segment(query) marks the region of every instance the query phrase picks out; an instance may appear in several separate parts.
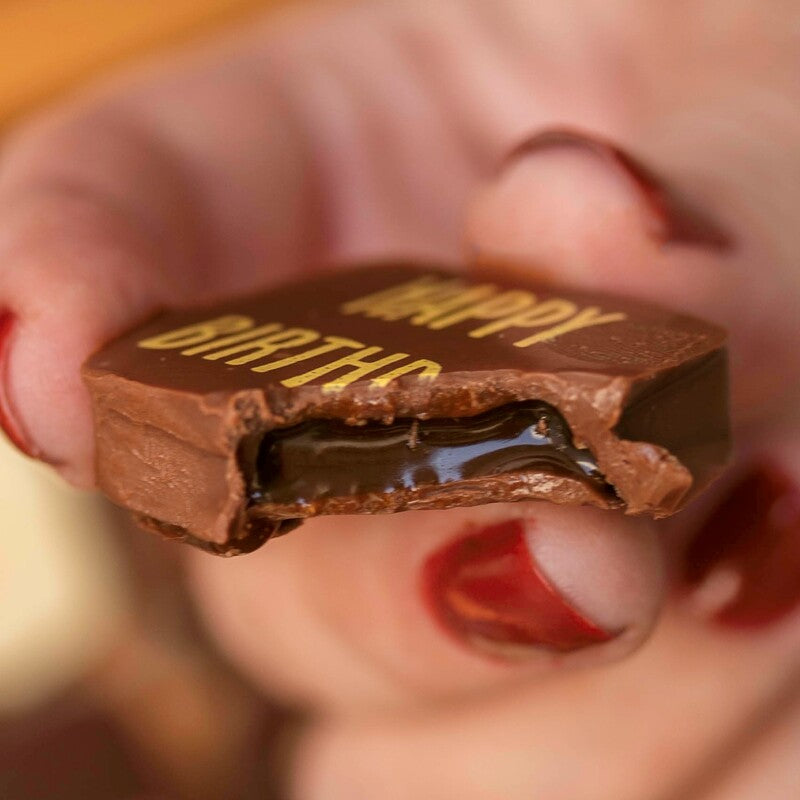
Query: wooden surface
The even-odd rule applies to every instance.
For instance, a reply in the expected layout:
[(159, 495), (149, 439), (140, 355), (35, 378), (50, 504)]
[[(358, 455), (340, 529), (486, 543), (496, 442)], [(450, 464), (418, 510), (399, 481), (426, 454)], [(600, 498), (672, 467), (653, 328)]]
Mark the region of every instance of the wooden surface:
[(277, 0), (0, 0), (0, 125), (108, 66), (123, 61), (143, 52), (210, 31), (217, 27), (278, 4)]

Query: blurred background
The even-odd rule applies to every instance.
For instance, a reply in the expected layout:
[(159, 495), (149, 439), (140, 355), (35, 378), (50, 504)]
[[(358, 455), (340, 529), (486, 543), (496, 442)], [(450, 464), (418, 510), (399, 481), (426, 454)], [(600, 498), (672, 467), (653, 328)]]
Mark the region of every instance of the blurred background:
[[(20, 456), (0, 437), (0, 799), (5, 800), (228, 800), (268, 796), (270, 780), (263, 755), (287, 717), (254, 693), (228, 666), (204, 636), (187, 600), (178, 547), (131, 529), (124, 517), (97, 497), (68, 489), (45, 469)], [(201, 38), (287, 0), (0, 0), (0, 136), (17, 120), (99, 74), (176, 43)]]

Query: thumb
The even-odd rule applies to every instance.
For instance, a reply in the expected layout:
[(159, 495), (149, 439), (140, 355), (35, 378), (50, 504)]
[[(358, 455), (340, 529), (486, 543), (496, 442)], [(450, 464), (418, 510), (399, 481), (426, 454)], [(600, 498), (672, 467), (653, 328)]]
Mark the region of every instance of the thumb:
[[(725, 163), (709, 166), (709, 148), (689, 147), (693, 159), (705, 158), (701, 169), (684, 164), (679, 171), (687, 188), (672, 186), (614, 144), (584, 133), (551, 130), (535, 135), (514, 150), (496, 179), (475, 199), (467, 221), (467, 244), (477, 260), (506, 263), (543, 280), (641, 297), (704, 316), (727, 326), (730, 331), (733, 373), (733, 409), (735, 421), (752, 418), (752, 408), (762, 408), (795, 363), (790, 336), (794, 287), (779, 267), (769, 241), (737, 208)], [(663, 159), (674, 164), (674, 152)]]

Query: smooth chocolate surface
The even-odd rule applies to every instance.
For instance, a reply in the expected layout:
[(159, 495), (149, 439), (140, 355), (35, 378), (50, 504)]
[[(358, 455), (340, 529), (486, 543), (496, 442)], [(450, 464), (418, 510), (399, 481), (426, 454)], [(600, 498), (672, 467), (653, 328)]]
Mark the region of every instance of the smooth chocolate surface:
[[(659, 517), (673, 513), (717, 474), (729, 455), (725, 332), (708, 322), (629, 299), (521, 283), (488, 273), (467, 277), (432, 266), (389, 263), (319, 275), (210, 308), (167, 312), (108, 345), (85, 364), (84, 375), (92, 395), (96, 422), (98, 482), (114, 501), (133, 510), (146, 526), (222, 553), (239, 553), (315, 514), (384, 512), (532, 499), (591, 504)], [(529, 432), (538, 427), (549, 442), (534, 441)]]

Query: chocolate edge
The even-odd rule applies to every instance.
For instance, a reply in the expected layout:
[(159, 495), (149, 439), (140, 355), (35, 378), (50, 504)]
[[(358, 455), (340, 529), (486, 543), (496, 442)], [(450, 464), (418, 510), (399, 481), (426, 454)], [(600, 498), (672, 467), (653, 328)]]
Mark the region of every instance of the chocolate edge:
[[(576, 442), (584, 442), (595, 456), (606, 479), (620, 494), (627, 513), (651, 512), (656, 516), (667, 516), (684, 500), (691, 485), (691, 474), (672, 455), (652, 444), (621, 441), (611, 430), (616, 411), (623, 404), (630, 387), (614, 378), (612, 390), (606, 385), (601, 392), (606, 408), (597, 408), (591, 401), (593, 392), (572, 392), (572, 403), (562, 404), (554, 391), (533, 392), (529, 381), (521, 380), (514, 398), (544, 400), (554, 406), (565, 419)], [(203, 451), (172, 434), (175, 451), (190, 447), (199, 463), (215, 459), (224, 461), (229, 504), (227, 509), (214, 509), (217, 522), (212, 529), (191, 529), (172, 520), (159, 518), (172, 506), (169, 487), (152, 481), (141, 494), (146, 498), (134, 511), (147, 528), (196, 544), (217, 553), (249, 551), (252, 547), (240, 547), (240, 541), (250, 535), (253, 521), (264, 524), (264, 519), (259, 513), (247, 508), (244, 487), (245, 482), (237, 456), (238, 448), (245, 435), (266, 434), (274, 425), (264, 393), (250, 390), (211, 398), (193, 396), (186, 398), (194, 408), (193, 418), (212, 416), (218, 449), (215, 453)], [(102, 456), (98, 452), (98, 476), (101, 487), (119, 504), (131, 507), (131, 489), (142, 476), (101, 468)], [(553, 490), (551, 485), (546, 492), (531, 491), (527, 496), (498, 498), (487, 492), (449, 503), (440, 499), (430, 500), (438, 508), (508, 500), (557, 499), (546, 493)], [(618, 459), (613, 452), (620, 447), (624, 448), (623, 460), (633, 467), (636, 484), (633, 494), (619, 491), (619, 484), (629, 485), (630, 481), (619, 481)], [(140, 435), (143, 424), (148, 426), (148, 405), (163, 407), (163, 391), (150, 386), (149, 403), (140, 404), (143, 419), (129, 421), (136, 429), (132, 435)], [(88, 384), (98, 379), (118, 387), (128, 381), (114, 374), (87, 368), (84, 373)], [(573, 490), (564, 490), (564, 502), (586, 502), (605, 508), (616, 507), (605, 499), (593, 494), (579, 498)], [(325, 513), (356, 513), (359, 501), (350, 499), (336, 510), (332, 505)], [(98, 402), (96, 408), (98, 432), (108, 424), (109, 412)], [(657, 472), (650, 481), (643, 481), (638, 467), (651, 468), (656, 461)], [(416, 508), (431, 507), (423, 503), (408, 503), (403, 499), (398, 505)], [(141, 384), (124, 386), (124, 391), (135, 391), (141, 400)], [(272, 529), (269, 535), (255, 534), (260, 543), (279, 531)], [(183, 418), (180, 428), (192, 427), (192, 419)], [(162, 509), (161, 514), (152, 514), (153, 507)], [(475, 413), (489, 409), (476, 407)], [(659, 502), (667, 505), (659, 510)]]
[[(565, 419), (577, 444), (582, 443), (593, 452), (604, 475), (626, 501), (626, 513), (649, 513), (661, 517), (672, 513), (709, 480), (712, 471), (705, 471), (649, 438), (640, 403), (642, 394), (659, 383), (666, 387), (684, 369), (685, 363), (638, 378), (604, 376), (598, 373), (455, 372), (439, 376), (435, 384), (403, 378), (376, 394), (360, 383), (333, 397), (324, 395), (316, 385), (290, 391), (275, 387), (228, 390), (199, 394), (138, 382), (97, 366), (93, 357), (84, 367), (84, 377), (93, 398), (98, 436), (98, 479), (102, 488), (119, 504), (135, 508), (153, 528), (174, 525), (188, 536), (223, 550), (247, 534), (250, 516), (245, 509), (245, 483), (235, 454), (243, 436), (314, 415), (373, 420), (393, 416), (431, 417), (445, 408), (455, 416), (470, 416), (511, 401), (542, 400), (554, 406)], [(112, 450), (119, 445), (109, 433), (119, 429), (127, 424), (131, 442), (146, 429), (148, 439), (141, 446), (148, 455), (133, 465), (114, 463)], [(157, 468), (170, 463), (179, 471), (199, 470), (193, 492), (203, 497), (189, 497), (167, 470)], [(718, 351), (724, 332), (709, 324), (704, 358)], [(127, 417), (114, 428), (112, 412), (125, 408)], [(224, 502), (213, 508), (212, 495), (225, 493)], [(177, 507), (183, 520), (158, 518), (174, 516)], [(198, 513), (198, 501), (209, 506)]]

